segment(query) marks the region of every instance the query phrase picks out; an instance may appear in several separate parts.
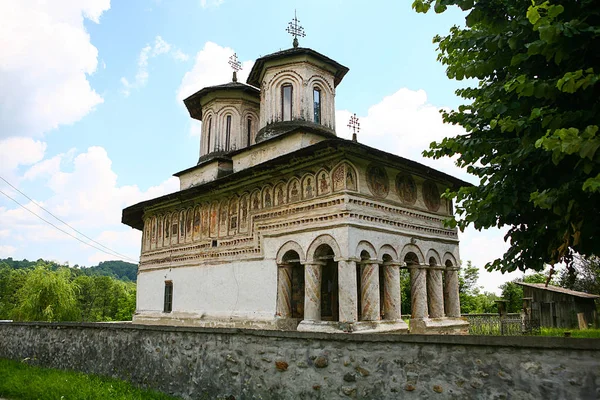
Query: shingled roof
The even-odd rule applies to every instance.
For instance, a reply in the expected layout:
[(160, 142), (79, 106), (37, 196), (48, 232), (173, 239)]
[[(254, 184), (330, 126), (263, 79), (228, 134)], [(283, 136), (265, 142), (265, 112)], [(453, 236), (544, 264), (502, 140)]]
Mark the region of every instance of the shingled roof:
[(593, 299), (600, 298), (600, 295), (596, 295), (583, 292), (576, 291), (564, 288), (551, 285), (546, 286), (544, 283), (534, 283), (514, 282), (522, 286), (532, 287), (537, 289), (550, 291), (564, 294), (584, 298), (589, 298)]

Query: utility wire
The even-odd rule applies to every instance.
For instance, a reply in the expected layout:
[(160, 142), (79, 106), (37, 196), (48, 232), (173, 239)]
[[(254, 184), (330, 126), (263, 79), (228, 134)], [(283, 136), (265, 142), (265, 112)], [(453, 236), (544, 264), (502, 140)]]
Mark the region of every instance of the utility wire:
[(133, 260), (133, 259), (125, 255), (119, 253), (109, 248), (89, 237), (55, 215), (24, 193), (1, 176), (0, 175), (0, 179), (1, 179), (18, 192), (22, 195), (28, 199), (40, 208), (62, 223), (70, 228), (74, 231), (91, 241), (120, 257), (127, 258), (125, 259)]
[[(107, 251), (82, 240), (76, 236), (62, 229), (51, 222), (45, 219), (28, 208), (26, 207), (15, 199), (4, 192), (0, 189), (0, 193), (8, 198), (24, 209), (56, 229), (86, 245), (87, 245), (112, 256), (117, 256), (117, 257), (126, 259), (135, 263), (138, 261), (130, 257), (122, 255), (115, 251), (114, 251), (107, 247), (100, 244), (99, 245), (110, 251)], [(90, 238), (75, 229), (50, 213), (54, 217), (80, 234), (89, 239)], [(27, 196), (19, 191), (21, 193), (45, 211), (49, 213), (49, 212)], [(96, 243), (98, 243), (91, 239), (90, 240)], [(2, 179), (6, 182), (4, 178), (0, 177)]]

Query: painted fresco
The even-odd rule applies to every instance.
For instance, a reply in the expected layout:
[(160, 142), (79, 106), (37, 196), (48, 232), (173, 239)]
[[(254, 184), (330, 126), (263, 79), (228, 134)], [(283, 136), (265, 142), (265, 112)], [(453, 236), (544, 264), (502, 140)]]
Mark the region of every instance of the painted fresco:
[(386, 170), (383, 166), (372, 163), (367, 168), (367, 184), (372, 194), (377, 197), (384, 198), (388, 195), (389, 191), (389, 181), (388, 176)]
[(417, 199), (417, 187), (415, 182), (411, 175), (403, 173), (399, 173), (396, 177), (395, 183), (397, 194), (401, 201), (411, 205), (415, 203)]
[(286, 203), (285, 194), (286, 192), (285, 187), (285, 183), (280, 183), (274, 188), (275, 204), (276, 206), (285, 204)]
[(237, 196), (235, 196), (230, 200), (229, 205), (229, 235), (235, 235), (237, 231), (238, 225), (238, 200)]
[(209, 235), (214, 238), (218, 236), (218, 220), (219, 214), (218, 216), (219, 207), (218, 202), (214, 201), (211, 205), (210, 212), (210, 230)]
[(201, 226), (201, 207), (197, 205), (194, 209), (193, 230), (193, 240), (197, 240), (200, 238)]
[(331, 191), (331, 186), (329, 174), (325, 171), (321, 171), (316, 175), (318, 180), (318, 195), (325, 195), (330, 193)]
[(288, 198), (290, 203), (300, 201), (300, 184), (298, 179), (296, 178), (292, 178), (289, 183), (288, 186)]
[(229, 211), (228, 200), (223, 200), (220, 205), (219, 222), (219, 235), (220, 237), (227, 236), (228, 232), (228, 213)]
[(210, 220), (210, 207), (208, 204), (204, 204), (201, 209), (201, 238), (208, 238), (209, 236)]
[(430, 180), (426, 180), (423, 184), (422, 188), (423, 190), (423, 199), (428, 210), (435, 212), (439, 210), (441, 202), (440, 194), (439, 190), (437, 186), (434, 182)]
[(248, 227), (248, 208), (249, 204), (248, 201), (249, 195), (245, 194), (241, 197), (240, 202), (240, 207), (239, 211), (240, 215), (239, 220), (239, 231), (246, 232)]
[(308, 175), (303, 178), (302, 185), (303, 200), (304, 199), (310, 199), (314, 197), (315, 197), (314, 177), (312, 175)]
[(272, 199), (272, 191), (270, 186), (266, 186), (263, 190), (263, 208), (268, 208), (272, 207), (273, 200)]

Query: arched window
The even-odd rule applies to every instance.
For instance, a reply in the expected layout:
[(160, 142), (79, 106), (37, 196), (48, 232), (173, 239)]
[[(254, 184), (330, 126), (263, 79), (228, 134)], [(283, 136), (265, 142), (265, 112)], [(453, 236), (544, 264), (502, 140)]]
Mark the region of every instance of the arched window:
[(231, 125), (232, 119), (231, 115), (227, 115), (226, 120), (226, 137), (225, 150), (228, 151), (230, 150), (230, 145), (231, 129)]
[(322, 123), (321, 122), (321, 92), (319, 88), (314, 86), (313, 91), (314, 115), (314, 122), (318, 124)]
[(207, 148), (206, 154), (210, 153), (211, 149), (210, 148), (211, 132), (212, 124), (212, 118), (209, 117), (208, 122), (207, 141), (207, 145), (206, 150)]
[(247, 146), (249, 147), (251, 144), (251, 137), (252, 123), (252, 119), (253, 118), (249, 117), (247, 119)]
[(293, 88), (291, 84), (284, 84), (282, 87), (282, 113), (283, 121), (291, 121), (292, 117), (292, 102)]

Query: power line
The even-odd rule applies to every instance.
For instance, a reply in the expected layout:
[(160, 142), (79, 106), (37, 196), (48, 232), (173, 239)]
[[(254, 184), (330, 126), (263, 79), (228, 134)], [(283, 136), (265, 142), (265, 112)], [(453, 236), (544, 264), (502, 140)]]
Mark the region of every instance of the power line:
[(43, 210), (59, 221), (73, 230), (84, 237), (116, 255), (130, 260), (134, 260), (129, 257), (119, 253), (109, 248), (89, 237), (58, 217), (42, 206), (23, 192), (9, 182), (4, 178), (0, 175), (0, 179), (1, 179), (18, 192), (36, 205)]
[[(106, 254), (117, 257), (126, 259), (135, 263), (138, 261), (130, 257), (121, 254), (101, 244), (99, 245), (110, 251), (107, 251), (82, 240), (76, 236), (62, 229), (51, 222), (45, 219), (28, 208), (26, 207), (18, 201), (1, 190), (0, 189), (0, 193), (8, 198), (24, 209), (56, 229), (69, 236), (77, 240), (82, 243), (98, 250)], [(89, 238), (52, 214), (50, 213), (53, 217), (57, 219), (75, 231), (89, 239)], [(49, 212), (21, 192), (18, 191), (33, 202), (45, 211), (49, 213)], [(91, 239), (90, 240), (96, 243), (98, 243)], [(4, 178), (0, 177), (2, 179), (6, 182)]]

